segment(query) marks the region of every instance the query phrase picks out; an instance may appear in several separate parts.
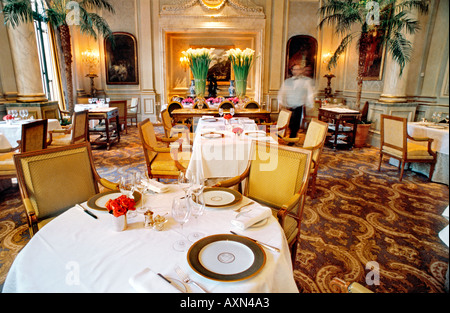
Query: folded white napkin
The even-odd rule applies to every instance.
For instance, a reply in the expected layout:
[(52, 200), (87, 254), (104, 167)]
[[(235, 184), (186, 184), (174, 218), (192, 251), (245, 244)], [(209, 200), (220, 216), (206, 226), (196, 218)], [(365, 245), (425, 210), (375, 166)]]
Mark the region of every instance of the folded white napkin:
[(129, 278), (129, 283), (137, 292), (142, 293), (180, 293), (180, 291), (171, 284), (170, 284), (161, 277), (152, 271), (148, 268), (144, 269), (144, 270)]
[(169, 186), (154, 180), (142, 180), (141, 182), (149, 189), (157, 193), (164, 193), (170, 190)]
[(254, 204), (243, 208), (243, 212), (252, 209), (248, 213), (238, 215), (238, 217), (231, 220), (231, 224), (239, 229), (244, 230), (261, 221), (265, 219), (271, 217), (272, 213), (271, 209), (267, 207), (263, 207), (256, 203)]

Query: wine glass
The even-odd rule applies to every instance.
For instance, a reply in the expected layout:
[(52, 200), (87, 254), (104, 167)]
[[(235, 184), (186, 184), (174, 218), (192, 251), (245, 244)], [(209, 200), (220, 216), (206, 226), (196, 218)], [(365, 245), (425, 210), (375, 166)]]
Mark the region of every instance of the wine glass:
[[(183, 233), (183, 225), (189, 220), (191, 212), (189, 203), (187, 197), (181, 198), (174, 198), (172, 204), (172, 216), (175, 221), (180, 224), (181, 232), (181, 236), (185, 237)], [(181, 252), (183, 252), (187, 250), (189, 246), (189, 242), (184, 238), (176, 241), (173, 245), (174, 250)]]
[(234, 108), (230, 108), (230, 115), (233, 117), (235, 113), (235, 109)]
[(134, 173), (134, 190), (138, 191), (141, 195), (141, 204), (137, 209), (138, 212), (142, 214), (146, 212), (148, 208), (146, 207), (145, 202), (145, 192), (147, 191), (147, 187), (146, 186), (142, 181), (145, 177), (145, 175), (140, 173), (139, 171), (138, 171)]
[[(206, 205), (203, 191), (203, 187), (198, 187), (200, 188), (191, 189), (188, 199), (191, 211), (191, 215), (195, 218), (197, 226), (198, 226), (198, 218), (204, 214)], [(201, 232), (197, 230), (197, 231), (193, 232), (188, 235), (188, 241), (195, 242), (204, 237), (205, 237), (205, 233)]]
[(436, 124), (437, 123), (436, 119), (437, 121), (437, 112), (434, 112), (432, 116), (432, 122)]
[(224, 112), (223, 108), (219, 108), (219, 113), (220, 117), (223, 117), (224, 113)]
[[(129, 173), (122, 176), (121, 176), (119, 184), (119, 189), (122, 194), (132, 199), (134, 199), (134, 195), (133, 194), (134, 190), (135, 180), (134, 174)], [(137, 215), (135, 211), (134, 210), (132, 211), (128, 211), (127, 215), (131, 218), (136, 216)]]

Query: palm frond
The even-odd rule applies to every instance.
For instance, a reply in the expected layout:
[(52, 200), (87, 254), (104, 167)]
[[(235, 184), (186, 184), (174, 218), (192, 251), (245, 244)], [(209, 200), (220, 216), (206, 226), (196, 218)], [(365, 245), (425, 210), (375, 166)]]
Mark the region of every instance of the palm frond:
[(399, 65), (400, 69), (400, 77), (403, 73), (403, 70), (406, 64), (410, 59), (412, 51), (412, 46), (411, 42), (406, 39), (402, 33), (396, 31), (392, 37), (387, 40), (387, 48), (391, 55), (394, 60)]
[(86, 9), (93, 9), (97, 8), (101, 9), (105, 9), (110, 12), (113, 13), (115, 13), (115, 11), (112, 5), (106, 0), (82, 0), (80, 3), (80, 5)]
[(323, 6), (319, 8), (319, 16), (321, 17), (321, 21), (319, 23), (319, 29), (321, 29), (326, 25), (333, 26), (336, 32), (343, 35), (351, 30), (351, 28), (355, 23), (364, 24), (364, 18), (358, 6), (358, 4), (350, 1), (340, 0), (328, 0)]
[(328, 63), (327, 68), (330, 71), (332, 67), (336, 67), (338, 61), (340, 57), (351, 43), (354, 39), (355, 37), (359, 35), (359, 33), (358, 32), (354, 32), (349, 34), (343, 38), (340, 44), (336, 50)]
[(5, 24), (10, 25), (14, 28), (18, 26), (19, 24), (24, 23), (32, 22), (34, 18), (30, 0), (4, 0), (3, 10), (0, 11), (4, 14)]

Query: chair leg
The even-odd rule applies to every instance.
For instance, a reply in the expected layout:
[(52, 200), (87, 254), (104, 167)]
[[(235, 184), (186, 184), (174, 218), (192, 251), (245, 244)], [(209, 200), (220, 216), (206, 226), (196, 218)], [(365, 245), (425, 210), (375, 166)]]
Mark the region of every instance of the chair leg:
[(381, 167), (383, 156), (383, 155), (384, 154), (380, 153), (380, 157), (379, 162), (378, 171), (382, 170), (381, 169)]
[(428, 181), (430, 182), (432, 181), (432, 177), (435, 169), (435, 163), (431, 163), (430, 166), (429, 178)]
[(400, 179), (400, 183), (402, 180), (403, 176), (406, 163), (403, 159), (401, 162), (401, 168)]

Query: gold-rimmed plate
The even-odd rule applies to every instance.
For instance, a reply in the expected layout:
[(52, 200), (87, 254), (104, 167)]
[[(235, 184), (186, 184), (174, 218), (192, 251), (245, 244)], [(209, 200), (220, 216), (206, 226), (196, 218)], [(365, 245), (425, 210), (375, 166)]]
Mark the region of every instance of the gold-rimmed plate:
[(211, 132), (203, 134), (202, 133), (202, 137), (209, 139), (220, 139), (225, 137), (223, 133)]
[(221, 208), (225, 207), (232, 206), (242, 201), (242, 194), (235, 190), (226, 188), (214, 187), (212, 188), (205, 188), (204, 193), (205, 203), (207, 207), (216, 208)]
[[(87, 201), (87, 205), (92, 209), (106, 211), (106, 203), (110, 200), (116, 199), (122, 195), (123, 194), (117, 191), (107, 191), (109, 192), (105, 192), (97, 194), (92, 197)], [(141, 199), (141, 195), (140, 193), (135, 191), (133, 194), (136, 205)]]
[(193, 244), (187, 254), (187, 259), (190, 266), (195, 272), (202, 276), (216, 281), (227, 282), (234, 282), (248, 279), (258, 274), (262, 269), (266, 261), (266, 255), (263, 249), (253, 241), (244, 237), (233, 235), (224, 234), (211, 236), (202, 239)]

